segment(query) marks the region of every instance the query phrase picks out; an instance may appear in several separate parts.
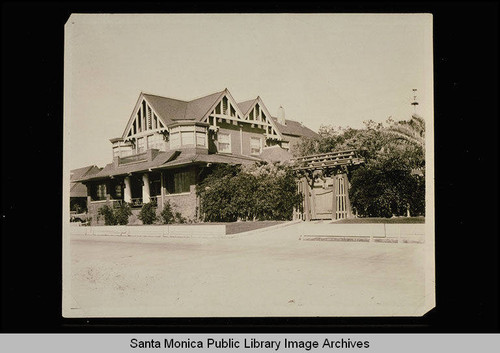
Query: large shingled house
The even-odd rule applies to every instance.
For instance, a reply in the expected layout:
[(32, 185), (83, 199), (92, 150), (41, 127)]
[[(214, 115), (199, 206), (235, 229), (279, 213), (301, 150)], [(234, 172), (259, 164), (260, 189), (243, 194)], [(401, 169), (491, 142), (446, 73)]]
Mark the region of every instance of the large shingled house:
[[(141, 93), (123, 132), (122, 136), (111, 139), (114, 160), (96, 174), (85, 176), (78, 180), (87, 186), (87, 207), (91, 216), (97, 214), (97, 210), (105, 204), (112, 205), (116, 203), (126, 202), (137, 208), (146, 203), (153, 203), (161, 210), (167, 199), (181, 210), (184, 217), (197, 219), (198, 202), (195, 191), (196, 184), (206, 175), (207, 169), (217, 164), (246, 164), (264, 160), (275, 161), (291, 158), (290, 149), (303, 137), (317, 137), (316, 133), (299, 123), (285, 118), (284, 111), (281, 107), (278, 116), (273, 118), (260, 97), (240, 103), (236, 102), (228, 90), (222, 91), (189, 101), (184, 101), (145, 93)], [(93, 216), (93, 224), (98, 219)]]

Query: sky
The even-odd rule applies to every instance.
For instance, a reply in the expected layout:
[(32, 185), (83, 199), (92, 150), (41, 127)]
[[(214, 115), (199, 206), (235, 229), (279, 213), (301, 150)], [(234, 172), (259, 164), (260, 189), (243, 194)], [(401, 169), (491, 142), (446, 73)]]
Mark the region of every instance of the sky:
[(389, 116), (396, 120), (408, 120), (413, 112), (413, 89), (417, 89), (418, 113), (431, 123), (433, 113), (432, 16), (427, 14), (332, 15), (328, 14), (295, 14), (133, 15), (73, 14), (66, 23), (65, 32), (64, 132), (65, 158), (72, 169), (94, 164), (101, 167), (112, 161), (111, 138), (121, 136), (141, 92), (185, 100), (190, 100), (228, 88), (237, 102), (260, 96), (271, 114), (275, 116), (282, 105), (287, 118), (300, 121), (315, 131), (322, 125), (361, 128), (365, 119), (383, 123)]

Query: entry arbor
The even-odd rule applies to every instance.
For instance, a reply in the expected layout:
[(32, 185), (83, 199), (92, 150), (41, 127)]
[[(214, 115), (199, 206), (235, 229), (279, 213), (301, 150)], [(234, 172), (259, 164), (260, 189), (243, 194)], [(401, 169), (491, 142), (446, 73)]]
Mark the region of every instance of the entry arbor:
[(308, 221), (315, 219), (330, 219), (334, 220), (348, 218), (352, 216), (348, 193), (349, 185), (349, 177), (352, 170), (365, 162), (357, 155), (355, 150), (342, 151), (312, 155), (301, 157), (293, 160), (294, 165), (294, 169), (299, 177), (298, 186), (298, 191), (304, 195), (302, 210), (296, 210), (294, 213), (294, 219), (300, 219)]

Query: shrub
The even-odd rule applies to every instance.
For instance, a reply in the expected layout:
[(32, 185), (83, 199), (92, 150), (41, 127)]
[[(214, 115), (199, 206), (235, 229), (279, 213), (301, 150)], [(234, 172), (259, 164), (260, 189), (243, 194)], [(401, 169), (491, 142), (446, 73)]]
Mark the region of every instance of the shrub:
[(200, 216), (205, 221), (223, 221), (227, 222), (239, 220), (288, 220), (292, 218), (294, 207), (299, 208), (303, 197), (297, 190), (295, 178), (292, 170), (288, 166), (262, 163), (262, 164), (244, 167), (232, 166), (219, 166), (214, 169), (212, 174), (208, 175), (197, 187), (197, 193), (200, 198)]
[(164, 204), (162, 212), (160, 214), (160, 218), (164, 224), (171, 224), (175, 222), (175, 218), (170, 201), (168, 201)]
[(155, 208), (152, 203), (147, 203), (143, 205), (138, 217), (143, 223), (144, 224), (153, 224), (156, 220), (157, 219), (156, 215)]
[(117, 221), (115, 215), (113, 211), (113, 208), (107, 205), (100, 207), (97, 214), (104, 216), (105, 221), (105, 225), (116, 225), (117, 223)]
[(132, 212), (130, 207), (127, 203), (123, 202), (119, 207), (114, 209), (114, 213), (115, 219), (117, 224), (122, 225), (127, 225), (128, 223), (129, 216), (131, 216)]
[(164, 205), (163, 211), (160, 214), (160, 218), (164, 224), (183, 223), (187, 223), (187, 218), (183, 217), (181, 213), (174, 210), (173, 206), (170, 203), (170, 201), (167, 201)]
[(175, 222), (178, 223), (182, 224), (187, 222), (186, 218), (182, 216), (183, 215), (179, 212), (175, 212)]

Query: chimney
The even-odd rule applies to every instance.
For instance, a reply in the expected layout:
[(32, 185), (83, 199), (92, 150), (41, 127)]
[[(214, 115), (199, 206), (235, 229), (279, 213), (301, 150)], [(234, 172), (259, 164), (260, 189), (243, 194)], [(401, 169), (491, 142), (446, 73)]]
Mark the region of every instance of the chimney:
[(285, 114), (284, 108), (281, 106), (280, 106), (278, 111), (278, 115), (277, 119), (278, 123), (283, 124), (281, 125), (286, 125)]

